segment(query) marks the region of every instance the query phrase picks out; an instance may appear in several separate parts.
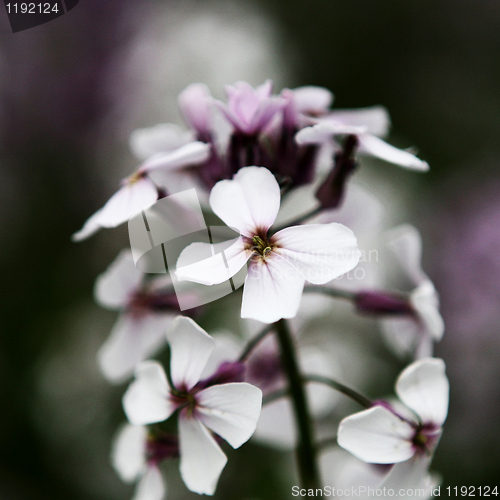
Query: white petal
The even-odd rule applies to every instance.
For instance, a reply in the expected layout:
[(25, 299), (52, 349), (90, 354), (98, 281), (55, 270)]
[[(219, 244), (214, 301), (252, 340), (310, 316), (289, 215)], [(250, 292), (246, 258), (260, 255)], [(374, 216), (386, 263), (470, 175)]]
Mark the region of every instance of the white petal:
[(135, 373), (136, 380), (129, 387), (123, 397), (123, 405), (125, 413), (130, 423), (134, 425), (141, 425), (164, 421), (175, 411), (176, 407), (171, 403), (169, 398), (170, 394), (167, 380), (163, 368), (158, 362), (152, 361), (145, 361), (136, 366)]
[(264, 262), (254, 261), (250, 263), (243, 291), (241, 318), (253, 318), (264, 323), (271, 323), (283, 318), (294, 318), (299, 308), (304, 284), (304, 279), (302, 273), (288, 261), (278, 254), (274, 254)]
[(180, 147), (189, 142), (194, 140), (193, 132), (184, 130), (178, 125), (170, 123), (164, 123), (147, 128), (138, 129), (132, 132), (129, 143), (133, 153), (139, 160), (144, 160), (156, 154), (170, 151)]
[(338, 444), (361, 460), (370, 463), (390, 464), (405, 461), (412, 457), (414, 453), (411, 440), (414, 432), (411, 426), (384, 407), (376, 406), (376, 407), (357, 413), (346, 418), (340, 423), (338, 434)]
[(387, 109), (382, 106), (372, 106), (372, 107), (353, 109), (345, 109), (332, 111), (326, 119), (330, 119), (348, 125), (359, 127), (366, 127), (366, 133), (381, 137), (387, 135), (391, 124), (390, 118)]
[(423, 337), (428, 335), (421, 328), (417, 320), (411, 317), (393, 317), (381, 320), (381, 327), (384, 340), (390, 349), (397, 355), (402, 358), (409, 356), (414, 356)]
[(181, 414), (179, 421), (180, 453), (180, 468), (181, 476), (186, 486), (189, 490), (199, 494), (213, 495), (215, 491), (220, 475), (226, 464), (227, 458), (208, 431), (199, 421), (194, 418)]
[(132, 500), (163, 500), (167, 493), (166, 485), (158, 468), (154, 466), (150, 466), (138, 483), (134, 496)]
[(428, 280), (421, 283), (412, 293), (410, 297), (410, 301), (413, 307), (417, 312), (425, 330), (435, 341), (441, 340), (445, 327), (443, 319), (439, 311), (439, 300), (437, 292), (434, 287), (433, 283), (429, 280)]
[(171, 375), (173, 384), (177, 389), (188, 391), (197, 384), (209, 358), (215, 347), (215, 340), (209, 335), (190, 318), (179, 316), (175, 320), (167, 333), (167, 337), (171, 351)]
[(210, 145), (199, 141), (195, 141), (184, 145), (173, 151), (165, 153), (160, 153), (150, 158), (145, 162), (142, 165), (139, 171), (142, 172), (150, 172), (161, 169), (174, 170), (183, 167), (203, 163), (209, 158), (211, 149)]
[(122, 251), (108, 268), (97, 278), (94, 289), (94, 296), (97, 303), (102, 306), (112, 309), (122, 308), (126, 307), (131, 294), (135, 291), (138, 290), (144, 275), (135, 267), (132, 253), (128, 249)]
[(364, 133), (367, 129), (364, 127), (360, 127), (343, 124), (339, 122), (329, 121), (325, 120), (311, 127), (305, 127), (296, 134), (295, 141), (299, 144), (321, 144), (330, 141), (335, 135), (344, 134), (354, 134), (356, 135)]
[(439, 426), (443, 424), (446, 418), (448, 410), (449, 394), (449, 383), (445, 373), (445, 365), (443, 360), (435, 358), (425, 358), (415, 362), (406, 368), (399, 376), (396, 385), (396, 393), (403, 403), (414, 411), (419, 416), (423, 423), (432, 423)]
[(223, 438), (234, 448), (238, 448), (250, 438), (255, 430), (262, 406), (262, 391), (256, 387), (247, 383), (228, 383), (207, 388), (196, 395), (196, 416), (211, 430)]
[(100, 368), (107, 380), (113, 383), (120, 383), (131, 376), (136, 365), (155, 353), (158, 349), (166, 343), (165, 333), (174, 317), (172, 314), (159, 314), (151, 313), (137, 317), (129, 313), (125, 313), (120, 316), (110, 335), (98, 352), (98, 360)]
[(281, 230), (272, 237), (272, 241), (280, 247), (276, 252), (289, 261), (301, 272), (306, 280), (315, 284), (322, 284), (330, 281), (353, 269), (358, 263), (361, 253), (357, 247), (357, 240), (351, 230), (340, 224), (333, 223), (329, 224), (310, 224), (292, 227)]
[[(409, 460), (394, 465), (386, 477), (378, 487), (380, 489), (386, 488), (387, 490), (392, 489), (396, 491), (403, 489), (407, 491), (410, 490), (428, 489), (430, 485), (428, 468), (432, 457), (422, 454), (417, 454)], [(430, 491), (426, 490), (424, 495), (419, 495), (420, 498), (430, 498)]]
[(331, 105), (333, 100), (333, 95), (329, 90), (322, 87), (314, 86), (304, 86), (294, 89), (293, 90), (293, 100), (298, 112), (312, 114), (316, 115), (325, 113)]
[(293, 409), (291, 402), (288, 398), (283, 398), (268, 404), (263, 407), (254, 435), (252, 439), (266, 445), (286, 451), (295, 449), (297, 442), (297, 432)]
[(184, 249), (181, 253), (177, 261), (175, 274), (180, 281), (190, 281), (207, 285), (213, 285), (223, 283), (240, 271), (251, 256), (251, 252), (247, 251), (241, 236), (236, 239), (216, 244), (212, 244), (199, 242), (193, 243)]
[(372, 135), (366, 134), (358, 135), (360, 152), (371, 155), (399, 166), (418, 171), (428, 171), (429, 169), (427, 162), (421, 160), (414, 155), (406, 151), (399, 149)]
[(146, 448), (147, 432), (145, 426), (135, 426), (127, 424), (120, 429), (113, 442), (111, 456), (111, 461), (113, 466), (123, 481), (128, 483), (134, 481), (138, 476), (144, 472), (146, 465)]
[(82, 241), (88, 238), (97, 232), (102, 227), (99, 222), (101, 214), (102, 209), (100, 209), (92, 215), (84, 224), (82, 228), (71, 236), (72, 241), (77, 242)]
[(258, 229), (266, 232), (275, 221), (280, 205), (280, 188), (273, 174), (265, 168), (252, 166), (240, 169), (233, 179), (218, 182), (211, 191), (210, 198), (210, 204), (215, 214), (225, 222), (229, 227), (237, 229), (241, 234), (251, 238), (256, 234)]

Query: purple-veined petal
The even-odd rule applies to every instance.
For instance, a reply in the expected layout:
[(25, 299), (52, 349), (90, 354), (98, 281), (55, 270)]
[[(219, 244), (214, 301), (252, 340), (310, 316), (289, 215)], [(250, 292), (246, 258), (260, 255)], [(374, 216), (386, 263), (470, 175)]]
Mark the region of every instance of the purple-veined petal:
[(210, 134), (211, 126), (210, 128), (212, 104), (210, 92), (207, 86), (202, 83), (192, 83), (181, 92), (178, 97), (179, 106), (184, 117), (189, 126), (196, 130), (199, 134), (204, 135)]
[(390, 464), (405, 461), (412, 457), (414, 453), (413, 446), (411, 441), (414, 433), (412, 426), (395, 415), (384, 407), (379, 406), (354, 414), (342, 420), (339, 426), (337, 440), (339, 445), (361, 460), (370, 463)]
[(333, 95), (329, 90), (322, 87), (314, 86), (302, 86), (304, 87), (299, 87), (292, 90), (294, 104), (298, 112), (315, 115), (325, 114), (327, 112), (333, 101)]
[(149, 466), (138, 483), (132, 500), (163, 500), (167, 493), (166, 485), (159, 470), (156, 466)]
[(125, 413), (130, 423), (134, 425), (142, 425), (164, 421), (175, 411), (176, 406), (170, 402), (170, 394), (167, 380), (162, 366), (157, 361), (145, 361), (136, 366), (135, 371), (135, 376), (136, 380), (130, 385), (123, 397), (123, 405)]
[(105, 272), (99, 275), (96, 281), (94, 289), (94, 296), (97, 303), (102, 306), (112, 309), (125, 308), (131, 295), (134, 291), (138, 290), (144, 275), (135, 267), (133, 258), (130, 250), (122, 250)]
[(299, 144), (321, 144), (330, 141), (335, 135), (344, 134), (353, 134), (357, 135), (366, 132), (366, 127), (353, 126), (331, 121), (322, 121), (314, 126), (302, 128), (295, 136), (295, 141)]
[(98, 361), (100, 369), (107, 380), (113, 383), (120, 383), (131, 376), (136, 365), (155, 353), (159, 348), (167, 342), (165, 334), (174, 316), (168, 313), (164, 314), (148, 313), (137, 317), (132, 313), (124, 313), (119, 317), (108, 338), (98, 351)]
[(391, 123), (387, 109), (382, 106), (370, 106), (372, 107), (353, 109), (344, 109), (332, 111), (325, 119), (326, 120), (330, 119), (336, 122), (357, 127), (362, 127), (366, 128), (366, 133), (374, 135), (378, 137), (382, 137), (386, 136), (389, 130)]
[(396, 393), (403, 403), (414, 411), (419, 416), (423, 423), (429, 423), (440, 426), (444, 423), (448, 412), (449, 394), (449, 383), (445, 373), (445, 365), (442, 359), (432, 358), (423, 358), (413, 363), (404, 370), (398, 378), (396, 385)]
[(340, 224), (332, 223), (330, 224), (310, 224), (286, 228), (275, 234), (272, 238), (272, 242), (278, 245), (277, 253), (290, 262), (301, 272), (306, 280), (315, 284), (321, 284), (329, 282), (354, 268), (358, 263), (361, 253), (357, 247), (357, 240), (351, 230)]
[(304, 284), (303, 274), (292, 264), (281, 256), (273, 252), (273, 254), (263, 261), (255, 257), (249, 266), (243, 292), (241, 317), (255, 319), (265, 323), (271, 323), (283, 318), (294, 318), (299, 308)]
[(129, 483), (133, 481), (146, 470), (146, 446), (147, 432), (145, 426), (134, 426), (126, 423), (118, 432), (113, 442), (111, 456), (111, 461), (113, 466), (123, 481)]
[(207, 388), (196, 395), (196, 416), (204, 425), (223, 438), (234, 448), (238, 448), (250, 438), (255, 430), (262, 406), (262, 391), (253, 385), (246, 383), (228, 383)]
[(156, 154), (168, 152), (195, 140), (193, 132), (184, 130), (180, 126), (170, 123), (163, 123), (147, 128), (138, 129), (132, 132), (129, 142), (132, 151), (137, 158), (141, 160), (145, 160)]
[(174, 321), (167, 333), (167, 337), (171, 352), (171, 375), (173, 384), (177, 389), (188, 391), (194, 387), (198, 382), (210, 356), (215, 347), (215, 340), (209, 335), (190, 318), (179, 316)]
[(214, 213), (230, 227), (235, 228), (243, 235), (251, 238), (260, 230), (266, 232), (274, 222), (278, 213), (280, 204), (280, 188), (273, 174), (265, 168), (252, 166), (240, 169), (232, 180), (224, 180), (217, 183), (212, 190), (210, 196), (210, 204)]
[(184, 411), (180, 414), (179, 423), (180, 455), (180, 468), (181, 476), (186, 486), (189, 490), (199, 494), (213, 495), (215, 491), (220, 475), (226, 464), (227, 458), (204, 425), (195, 418), (187, 416)]
[(360, 152), (371, 155), (388, 162), (406, 168), (418, 171), (429, 171), (429, 166), (427, 162), (421, 160), (414, 155), (406, 151), (397, 148), (374, 136), (365, 133), (358, 136), (359, 142), (359, 148)]
[(177, 261), (175, 274), (180, 281), (191, 281), (209, 286), (222, 283), (236, 274), (246, 263), (251, 256), (251, 252), (246, 250), (242, 237), (236, 239), (216, 244), (197, 242), (191, 244), (182, 251)]

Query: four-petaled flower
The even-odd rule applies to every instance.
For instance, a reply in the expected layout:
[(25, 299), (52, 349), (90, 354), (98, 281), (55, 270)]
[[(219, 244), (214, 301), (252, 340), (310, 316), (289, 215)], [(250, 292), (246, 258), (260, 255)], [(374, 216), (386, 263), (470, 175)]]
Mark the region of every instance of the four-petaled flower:
[(188, 489), (197, 493), (210, 495), (214, 493), (219, 477), (227, 461), (227, 457), (222, 451), (210, 431), (224, 439), (234, 448), (238, 448), (253, 435), (261, 410), (262, 394), (259, 389), (247, 383), (234, 382), (208, 386), (200, 381), (201, 375), (215, 346), (214, 340), (192, 320), (181, 316), (177, 318), (167, 334), (171, 352), (171, 387), (161, 365), (154, 361), (140, 362), (135, 371), (136, 379), (127, 390), (123, 399), (124, 409), (128, 419), (133, 425), (144, 425), (167, 420), (174, 412), (179, 411), (179, 444), (181, 476)]

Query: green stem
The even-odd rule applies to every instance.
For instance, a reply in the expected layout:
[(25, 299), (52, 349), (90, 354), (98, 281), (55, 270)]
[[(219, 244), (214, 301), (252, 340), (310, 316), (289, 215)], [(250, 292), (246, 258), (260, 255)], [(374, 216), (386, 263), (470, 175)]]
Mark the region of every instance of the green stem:
[(350, 398), (355, 401), (362, 406), (366, 408), (370, 408), (374, 405), (370, 400), (356, 391), (332, 379), (319, 375), (305, 375), (301, 378), (305, 381), (320, 383), (327, 385), (332, 388), (342, 393)]
[(269, 324), (265, 328), (249, 341), (243, 351), (238, 360), (240, 363), (245, 362), (248, 357), (261, 340), (274, 328), (274, 324)]
[(304, 288), (304, 292), (309, 293), (318, 293), (330, 296), (336, 298), (347, 299), (345, 300), (354, 301), (356, 295), (355, 293), (340, 289), (327, 287), (323, 286), (307, 286)]
[(299, 441), (297, 451), (297, 456), (299, 473), (303, 487), (308, 488), (315, 488), (320, 486), (316, 460), (316, 449), (313, 442), (312, 424), (301, 373), (300, 372), (295, 350), (292, 338), (285, 320), (281, 319), (275, 324), (277, 331), (277, 335), (280, 346), (280, 350), (282, 366), (288, 381), (288, 387), (293, 406), (299, 434)]
[(281, 389), (274, 392), (270, 393), (263, 397), (262, 407), (284, 397), (289, 395), (290, 394), (288, 389)]

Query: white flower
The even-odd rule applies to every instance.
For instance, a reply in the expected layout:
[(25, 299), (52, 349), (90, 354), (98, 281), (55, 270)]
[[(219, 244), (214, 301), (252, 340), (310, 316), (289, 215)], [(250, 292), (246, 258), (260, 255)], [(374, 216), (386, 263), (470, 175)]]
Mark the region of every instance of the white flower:
[(412, 363), (400, 374), (395, 387), (396, 393), (404, 406), (401, 410), (390, 405), (378, 405), (345, 418), (340, 424), (338, 432), (338, 444), (361, 460), (370, 463), (388, 464), (405, 462), (415, 457), (416, 468), (421, 466), (421, 459), (427, 463), (435, 448), (442, 432), (442, 426), (447, 416), (449, 396), (449, 384), (445, 372), (445, 364), (441, 359), (425, 358)]
[(280, 206), (280, 188), (274, 176), (264, 167), (247, 167), (240, 170), (232, 180), (221, 181), (214, 186), (210, 195), (210, 204), (213, 210), (229, 227), (236, 228), (242, 236), (222, 253), (218, 253), (207, 259), (187, 265), (182, 265), (187, 255), (199, 250), (201, 244), (190, 245), (181, 255), (177, 264), (176, 274), (179, 279), (210, 285), (222, 283), (235, 274), (250, 260), (244, 288), (241, 316), (269, 323), (285, 318), (291, 318), (295, 316), (299, 307), (305, 280), (318, 285), (326, 283), (354, 268), (357, 264), (360, 256), (355, 237), (351, 230), (340, 224), (314, 224), (285, 228), (269, 237), (268, 232), (275, 220)]
[(178, 313), (177, 301), (173, 289), (168, 293), (164, 290), (171, 283), (168, 276), (152, 281), (146, 286), (143, 282), (144, 274), (135, 267), (131, 252), (124, 249), (106, 271), (97, 278), (95, 289), (95, 299), (102, 307), (121, 310), (120, 315), (110, 335), (98, 352), (99, 366), (106, 379), (114, 383), (120, 383), (130, 376), (137, 363), (146, 359), (166, 343), (165, 333), (168, 327)]
[(166, 335), (171, 348), (171, 379), (174, 387), (170, 388), (164, 371), (159, 363), (151, 361), (141, 363), (136, 367), (135, 374), (136, 379), (125, 393), (123, 400), (124, 409), (128, 419), (134, 425), (142, 425), (164, 421), (179, 409), (179, 427), (180, 469), (182, 478), (188, 489), (197, 493), (210, 495), (214, 493), (220, 475), (227, 461), (226, 457), (212, 435), (209, 429), (224, 439), (234, 448), (238, 448), (250, 438), (254, 431), (260, 414), (263, 393), (257, 388), (247, 383), (229, 383), (205, 387), (198, 384), (206, 364), (215, 346), (215, 341), (190, 318), (178, 317)]

